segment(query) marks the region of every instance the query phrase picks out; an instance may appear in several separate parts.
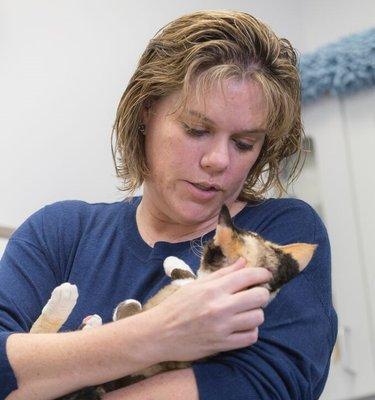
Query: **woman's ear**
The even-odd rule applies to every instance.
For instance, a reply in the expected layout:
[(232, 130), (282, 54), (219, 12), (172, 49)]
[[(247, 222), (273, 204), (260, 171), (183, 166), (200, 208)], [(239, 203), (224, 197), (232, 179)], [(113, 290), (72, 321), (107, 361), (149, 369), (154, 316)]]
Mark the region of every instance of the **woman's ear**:
[(148, 122), (150, 117), (152, 105), (152, 101), (149, 99), (145, 101), (142, 107), (142, 118), (143, 124), (147, 125)]

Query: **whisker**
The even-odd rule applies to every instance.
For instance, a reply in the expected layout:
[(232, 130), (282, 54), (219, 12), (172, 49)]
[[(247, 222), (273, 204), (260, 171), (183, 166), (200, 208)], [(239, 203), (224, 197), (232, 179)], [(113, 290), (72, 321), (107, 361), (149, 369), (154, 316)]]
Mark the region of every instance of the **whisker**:
[(202, 236), (200, 239), (200, 243), (195, 239), (191, 241), (190, 242), (190, 247), (192, 251), (197, 257), (201, 258), (203, 254), (203, 249)]

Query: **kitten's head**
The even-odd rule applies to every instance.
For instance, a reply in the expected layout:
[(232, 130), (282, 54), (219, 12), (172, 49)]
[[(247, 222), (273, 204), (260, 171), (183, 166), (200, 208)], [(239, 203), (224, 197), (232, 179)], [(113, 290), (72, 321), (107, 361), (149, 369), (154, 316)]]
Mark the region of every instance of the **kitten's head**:
[(247, 267), (264, 267), (272, 273), (273, 278), (269, 285), (271, 291), (275, 291), (295, 276), (307, 266), (311, 259), (317, 246), (315, 244), (297, 243), (281, 246), (266, 240), (253, 232), (241, 230), (235, 227), (232, 220), (227, 207), (224, 205), (221, 210), (218, 224), (214, 238), (205, 245), (198, 274), (201, 276), (215, 271), (233, 263), (240, 257), (245, 258)]

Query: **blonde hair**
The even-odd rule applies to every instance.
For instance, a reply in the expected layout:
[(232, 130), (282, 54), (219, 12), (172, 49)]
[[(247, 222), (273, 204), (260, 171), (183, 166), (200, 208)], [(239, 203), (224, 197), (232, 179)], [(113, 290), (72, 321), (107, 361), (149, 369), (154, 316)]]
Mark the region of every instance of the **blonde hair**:
[(140, 59), (137, 68), (128, 85), (120, 101), (112, 134), (112, 152), (118, 177), (122, 179), (123, 185), (122, 189), (132, 193), (140, 186), (149, 172), (146, 163), (144, 136), (139, 130), (142, 119), (142, 110), (151, 102), (168, 95), (177, 90), (181, 90), (185, 101), (191, 92), (193, 87), (201, 93), (211, 85), (229, 78), (242, 79), (252, 79), (260, 84), (265, 96), (267, 108), (267, 135), (261, 151), (256, 162), (250, 171), (239, 197), (240, 200), (252, 200), (261, 198), (269, 189), (275, 188), (280, 196), (285, 189), (279, 175), (282, 162), (295, 153), (296, 155), (288, 180), (293, 180), (299, 174), (303, 131), (301, 121), (300, 96), (300, 83), (297, 66), (296, 52), (287, 40), (278, 38), (266, 25), (247, 13), (235, 11), (199, 11), (181, 17), (169, 23), (158, 32), (150, 42)]

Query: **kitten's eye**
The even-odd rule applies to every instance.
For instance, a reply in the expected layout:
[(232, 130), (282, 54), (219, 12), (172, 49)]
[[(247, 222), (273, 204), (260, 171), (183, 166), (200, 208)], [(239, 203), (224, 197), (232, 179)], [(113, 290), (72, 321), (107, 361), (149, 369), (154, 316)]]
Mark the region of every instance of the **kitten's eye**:
[(204, 129), (199, 129), (193, 128), (184, 123), (182, 123), (182, 125), (185, 131), (190, 135), (196, 137), (200, 137), (208, 133), (208, 131)]
[(254, 146), (254, 145), (238, 139), (233, 139), (234, 142), (236, 146), (239, 151), (244, 152), (253, 150)]

